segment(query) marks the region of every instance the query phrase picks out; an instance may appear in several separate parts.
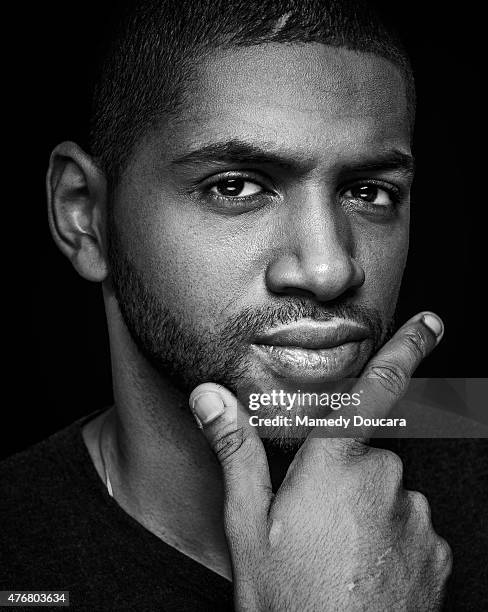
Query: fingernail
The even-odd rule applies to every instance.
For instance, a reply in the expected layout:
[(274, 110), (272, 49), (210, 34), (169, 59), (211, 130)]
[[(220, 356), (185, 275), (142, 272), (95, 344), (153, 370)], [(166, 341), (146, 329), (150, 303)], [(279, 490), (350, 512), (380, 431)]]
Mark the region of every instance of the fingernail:
[(191, 408), (196, 421), (199, 428), (202, 428), (215, 420), (225, 412), (225, 407), (222, 399), (219, 394), (210, 391), (206, 391), (193, 398), (192, 404)]
[(442, 335), (444, 327), (442, 321), (435, 315), (430, 313), (426, 313), (422, 317), (423, 322), (435, 335), (438, 339)]

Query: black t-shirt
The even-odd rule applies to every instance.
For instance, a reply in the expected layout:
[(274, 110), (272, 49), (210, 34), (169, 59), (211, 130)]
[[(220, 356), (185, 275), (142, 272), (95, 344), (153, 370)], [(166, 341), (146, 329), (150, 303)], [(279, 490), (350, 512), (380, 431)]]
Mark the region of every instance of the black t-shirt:
[[(0, 590), (70, 590), (70, 607), (80, 610), (191, 611), (232, 610), (232, 584), (163, 542), (127, 514), (108, 494), (94, 467), (82, 437), (81, 430), (85, 417), (28, 450), (13, 456), (0, 464)], [(488, 611), (488, 543), (486, 538), (487, 494), (487, 443), (481, 440), (393, 440), (381, 442), (402, 456), (405, 464), (405, 486), (422, 491), (430, 501), (434, 527), (451, 545), (454, 555), (454, 568), (449, 584), (445, 609), (457, 611)]]
[(210, 611), (233, 610), (233, 596), (232, 583), (166, 544), (131, 517), (109, 495), (92, 462), (80, 431), (86, 418), (78, 421), (28, 450), (10, 458), (0, 464), (0, 589), (70, 591), (70, 608), (91, 611)]

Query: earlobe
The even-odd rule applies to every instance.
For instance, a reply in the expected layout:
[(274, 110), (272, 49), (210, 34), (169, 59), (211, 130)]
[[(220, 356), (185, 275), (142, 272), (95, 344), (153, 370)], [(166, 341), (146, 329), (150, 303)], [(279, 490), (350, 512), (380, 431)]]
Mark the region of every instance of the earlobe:
[(105, 228), (107, 193), (105, 176), (90, 157), (77, 145), (71, 142), (64, 142), (57, 146), (52, 153), (46, 180), (50, 229), (56, 243), (62, 252), (66, 255), (80, 275), (86, 279), (96, 282), (103, 282), (108, 274), (105, 243)]

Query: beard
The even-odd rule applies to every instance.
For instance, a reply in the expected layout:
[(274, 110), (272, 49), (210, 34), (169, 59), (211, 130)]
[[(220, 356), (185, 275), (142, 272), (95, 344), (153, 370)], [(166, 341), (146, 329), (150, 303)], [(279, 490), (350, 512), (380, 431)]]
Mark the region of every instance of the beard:
[[(213, 382), (228, 388), (241, 401), (251, 391), (268, 389), (273, 386), (262, 372), (258, 373), (249, 355), (252, 339), (267, 330), (278, 325), (291, 323), (306, 318), (318, 321), (329, 321), (336, 317), (356, 322), (369, 329), (374, 353), (393, 333), (393, 320), (384, 323), (380, 313), (374, 308), (351, 303), (351, 296), (344, 294), (338, 299), (323, 304), (300, 296), (282, 295), (270, 300), (267, 304), (243, 308), (232, 315), (224, 315), (209, 329), (198, 326), (198, 312), (186, 316), (167, 307), (162, 298), (151, 290), (150, 284), (132, 261), (122, 245), (114, 222), (109, 215), (108, 254), (112, 284), (123, 320), (138, 350), (154, 369), (172, 385), (187, 395), (198, 385), (207, 382)], [(274, 443), (285, 450), (295, 450), (304, 439), (290, 439), (278, 431), (265, 436), (273, 439)], [(201, 310), (205, 313), (206, 305), (202, 301)]]

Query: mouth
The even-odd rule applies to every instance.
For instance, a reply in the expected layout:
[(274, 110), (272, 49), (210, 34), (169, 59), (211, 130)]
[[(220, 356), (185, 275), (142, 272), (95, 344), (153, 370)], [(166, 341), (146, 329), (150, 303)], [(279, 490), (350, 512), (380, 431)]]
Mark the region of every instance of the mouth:
[(252, 345), (260, 360), (280, 377), (297, 382), (322, 383), (334, 382), (356, 374), (362, 365), (372, 346), (371, 334), (368, 329), (351, 322), (334, 320), (327, 322), (320, 322), (307, 319), (271, 330), (257, 337)]

